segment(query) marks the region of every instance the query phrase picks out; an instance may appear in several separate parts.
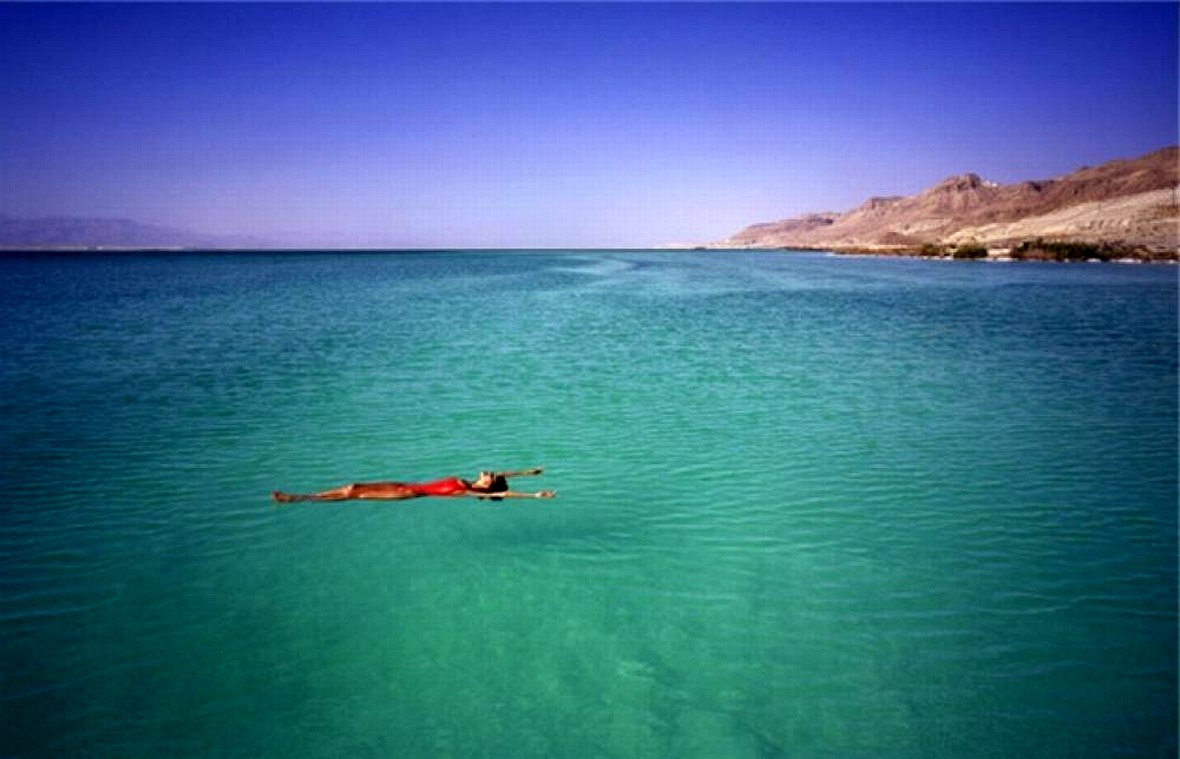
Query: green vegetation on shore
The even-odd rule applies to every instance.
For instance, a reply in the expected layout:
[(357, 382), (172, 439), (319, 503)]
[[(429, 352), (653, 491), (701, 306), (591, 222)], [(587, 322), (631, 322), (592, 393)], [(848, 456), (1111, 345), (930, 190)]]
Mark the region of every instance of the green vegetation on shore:
[[(998, 251), (999, 255), (1018, 261), (1043, 261), (1068, 262), (1129, 260), (1146, 261), (1177, 261), (1177, 254), (1161, 251), (1153, 252), (1141, 246), (1133, 246), (1110, 243), (1095, 243), (1071, 241), (1049, 241), (1039, 238), (1035, 240), (1027, 240), (1006, 251)], [(972, 242), (956, 246), (930, 242), (908, 252), (914, 256), (974, 260), (987, 258), (990, 252), (985, 246)]]
[(988, 249), (978, 244), (971, 243), (958, 246), (953, 253), (953, 258), (958, 259), (984, 259), (988, 257)]
[(951, 257), (957, 259), (984, 259), (988, 257), (988, 248), (975, 243), (967, 243), (956, 246), (951, 246), (935, 243), (925, 243), (915, 251), (916, 255), (923, 257)]
[(1105, 243), (1098, 244), (1078, 242), (1048, 241), (1038, 239), (1034, 241), (1025, 241), (1011, 250), (1010, 255), (1014, 260), (1057, 261), (1108, 261), (1122, 259), (1134, 259), (1149, 260), (1153, 257), (1145, 250), (1140, 248), (1133, 248)]

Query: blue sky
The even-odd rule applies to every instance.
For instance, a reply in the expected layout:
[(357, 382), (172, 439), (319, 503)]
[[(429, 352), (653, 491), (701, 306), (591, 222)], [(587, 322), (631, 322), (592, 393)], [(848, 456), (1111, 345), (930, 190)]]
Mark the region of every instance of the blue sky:
[(16, 216), (67, 215), (121, 217), (215, 233), (256, 235), (294, 244), (410, 247), (623, 246), (716, 240), (752, 223), (809, 211), (849, 209), (870, 195), (913, 194), (949, 175), (972, 170), (998, 182), (1051, 177), (1085, 166), (1177, 143), (1177, 5), (1173, 3), (792, 4), (5, 4), (0, 4), (0, 213)]

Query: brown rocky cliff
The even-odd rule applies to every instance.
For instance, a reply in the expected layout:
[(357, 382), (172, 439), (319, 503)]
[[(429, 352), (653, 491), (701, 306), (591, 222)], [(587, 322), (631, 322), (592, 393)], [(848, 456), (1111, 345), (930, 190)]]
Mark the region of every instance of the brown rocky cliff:
[(1004, 247), (1037, 238), (1116, 244), (1174, 253), (1180, 248), (1176, 191), (1180, 181), (1180, 148), (1169, 147), (1135, 159), (1114, 161), (1095, 167), (1085, 167), (1060, 178), (998, 185), (971, 173), (951, 177), (914, 196), (875, 198), (844, 214), (811, 214), (787, 220), (753, 225), (718, 245), (722, 247), (826, 247), (837, 248), (912, 247), (927, 243), (944, 244), (973, 240), (986, 245)]

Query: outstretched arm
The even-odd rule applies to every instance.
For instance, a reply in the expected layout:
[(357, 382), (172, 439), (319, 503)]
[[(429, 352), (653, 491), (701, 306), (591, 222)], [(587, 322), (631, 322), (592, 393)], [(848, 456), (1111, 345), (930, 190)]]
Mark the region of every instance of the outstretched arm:
[(525, 498), (529, 499), (540, 498), (552, 498), (556, 497), (555, 491), (549, 490), (545, 490), (534, 493), (518, 492), (510, 491), (494, 492), (468, 491), (462, 495), (483, 499), (494, 498)]
[(506, 471), (496, 473), (502, 476), (506, 477), (537, 476), (543, 474), (543, 467), (536, 467), (531, 469), (520, 471)]

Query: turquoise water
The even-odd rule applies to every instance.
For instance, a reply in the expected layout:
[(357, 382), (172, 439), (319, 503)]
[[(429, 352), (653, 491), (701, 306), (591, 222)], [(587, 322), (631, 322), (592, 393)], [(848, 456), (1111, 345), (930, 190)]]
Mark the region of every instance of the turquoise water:
[[(1177, 276), (1175, 267), (950, 263), (765, 253), (453, 253), (0, 256), (0, 514), (0, 756), (825, 757), (1174, 756), (1177, 742)], [(270, 490), (312, 491), (366, 479), (419, 479), (541, 464), (546, 476), (513, 485), (558, 490), (557, 501), (271, 504)]]

